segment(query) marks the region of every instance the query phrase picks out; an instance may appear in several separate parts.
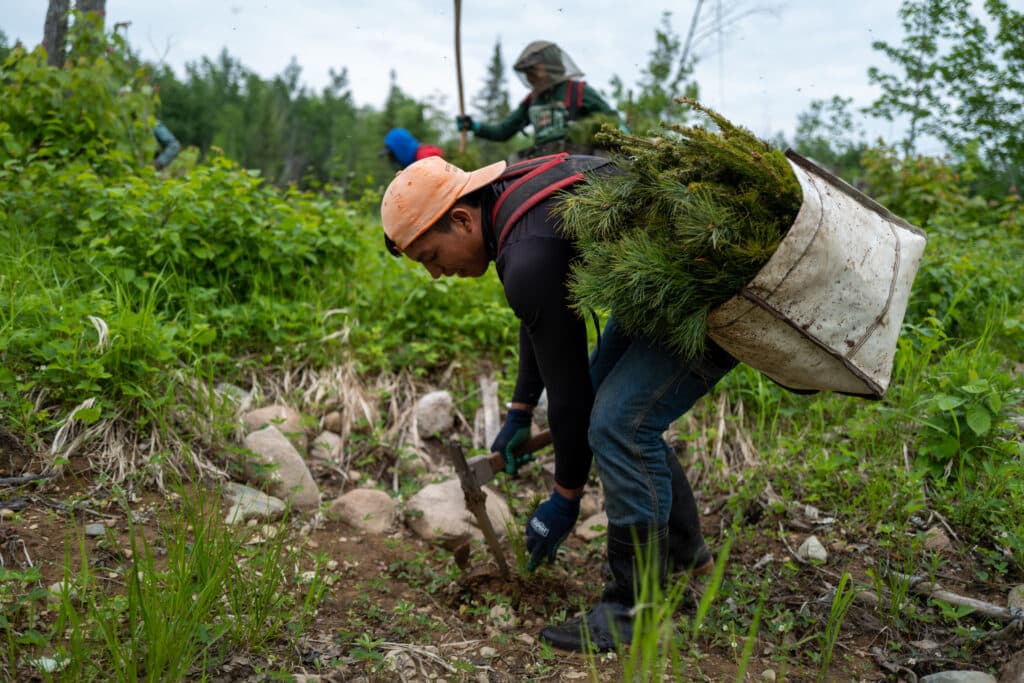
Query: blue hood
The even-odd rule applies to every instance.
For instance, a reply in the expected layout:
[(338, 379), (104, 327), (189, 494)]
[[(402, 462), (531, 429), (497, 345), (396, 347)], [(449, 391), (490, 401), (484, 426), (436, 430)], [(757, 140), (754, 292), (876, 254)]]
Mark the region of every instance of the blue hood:
[(419, 143), (408, 131), (402, 128), (394, 128), (387, 133), (384, 141), (385, 145), (392, 154), (402, 166), (403, 168), (414, 162)]

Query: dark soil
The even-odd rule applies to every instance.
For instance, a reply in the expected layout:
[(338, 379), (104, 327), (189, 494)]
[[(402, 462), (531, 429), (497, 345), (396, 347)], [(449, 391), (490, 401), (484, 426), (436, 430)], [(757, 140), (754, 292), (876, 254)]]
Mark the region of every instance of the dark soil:
[[(366, 537), (336, 521), (311, 525), (298, 517), (289, 522), (293, 542), (303, 544), (311, 569), (316, 553), (334, 561), (333, 582), (308, 629), (295, 640), (273, 644), (259, 654), (241, 653), (216, 663), (207, 681), (281, 680), (267, 672), (318, 674), (328, 681), (452, 680), (483, 681), (590, 680), (590, 659), (542, 648), (535, 638), (543, 625), (565, 619), (599, 597), (603, 583), (601, 540), (586, 542), (573, 535), (566, 543), (558, 565), (504, 581), (484, 544), (474, 544), (461, 570), (453, 553), (426, 544), (403, 527), (386, 537)], [(681, 640), (688, 680), (735, 681), (751, 617), (761, 603), (759, 633), (744, 681), (774, 680), (817, 681), (822, 642), (838, 577), (847, 572), (864, 587), (875, 585), (868, 572), (880, 569), (890, 553), (872, 542), (870, 530), (841, 528), (839, 523), (812, 528), (799, 519), (767, 513), (767, 507), (751, 505), (729, 554), (724, 582), (696, 640)], [(962, 669), (997, 671), (1022, 646), (1020, 631), (1007, 637), (990, 636), (1006, 625), (969, 615), (953, 621), (925, 597), (910, 595), (901, 614), (893, 615), (886, 605), (855, 601), (842, 626), (826, 681), (909, 681), (935, 671)], [(116, 540), (85, 538), (85, 548), (94, 568), (127, 562), (123, 550), (130, 547), (127, 512), (109, 491), (84, 472), (13, 489), (0, 487), (0, 500), (27, 499), (25, 509), (0, 521), (0, 554), (7, 569), (39, 564), (44, 587), (63, 579), (66, 552), (78, 563), (78, 528), (87, 523), (106, 523)], [(955, 546), (945, 553), (937, 579), (950, 591), (1003, 606), (1012, 584), (978, 580), (982, 569), (967, 549)], [(136, 527), (152, 542), (159, 538), (158, 519), (180, 501), (149, 490), (130, 503)], [(716, 549), (723, 546), (725, 498), (703, 500), (705, 534)], [(792, 552), (812, 530), (831, 551), (826, 565), (799, 562)], [(600, 680), (621, 680), (622, 661), (606, 654), (592, 662)], [(682, 623), (694, 614), (706, 579), (691, 586), (677, 614)], [(505, 629), (490, 613), (497, 604), (507, 604), (516, 622)], [(326, 501), (341, 492), (329, 473), (320, 473)], [(19, 670), (20, 680), (32, 680), (30, 671)], [(367, 654), (366, 638), (379, 643)], [(397, 669), (383, 665), (381, 656), (397, 665)]]

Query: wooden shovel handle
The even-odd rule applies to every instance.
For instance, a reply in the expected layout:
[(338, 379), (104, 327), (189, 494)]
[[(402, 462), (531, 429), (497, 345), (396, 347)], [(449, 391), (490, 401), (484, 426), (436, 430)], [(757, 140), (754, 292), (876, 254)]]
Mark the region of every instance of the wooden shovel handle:
[[(518, 456), (528, 453), (533, 453), (546, 447), (552, 443), (552, 435), (550, 430), (546, 430), (535, 435), (515, 448), (513, 453)], [(503, 471), (506, 463), (503, 454), (495, 452), (489, 456), (492, 472), (498, 472)]]

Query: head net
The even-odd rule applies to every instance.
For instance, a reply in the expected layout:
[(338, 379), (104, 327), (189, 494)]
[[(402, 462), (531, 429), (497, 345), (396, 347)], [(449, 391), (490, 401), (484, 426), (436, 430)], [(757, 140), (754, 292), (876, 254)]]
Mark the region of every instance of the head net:
[(555, 43), (548, 41), (534, 41), (527, 45), (516, 60), (513, 67), (522, 82), (534, 93), (540, 93), (557, 84), (570, 79), (578, 79), (584, 75), (572, 59)]

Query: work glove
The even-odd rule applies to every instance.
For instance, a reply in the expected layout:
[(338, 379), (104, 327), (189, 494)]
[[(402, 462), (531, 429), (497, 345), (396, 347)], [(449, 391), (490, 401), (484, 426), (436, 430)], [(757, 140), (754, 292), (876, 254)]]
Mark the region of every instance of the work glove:
[(455, 118), (457, 130), (460, 132), (465, 131), (471, 131), (475, 133), (480, 125), (467, 115), (457, 115)]
[(557, 490), (553, 490), (550, 498), (539, 505), (528, 521), (526, 529), (526, 548), (530, 554), (527, 569), (532, 572), (546, 560), (553, 563), (559, 546), (572, 530), (578, 518), (580, 509), (580, 498), (570, 499), (561, 495)]
[(495, 438), (490, 449), (492, 453), (500, 453), (506, 462), (504, 470), (507, 474), (515, 475), (521, 466), (531, 462), (536, 458), (531, 454), (524, 454), (517, 457), (514, 453), (515, 448), (529, 439), (531, 435), (532, 416), (530, 412), (525, 410), (510, 408), (507, 413), (505, 423)]

